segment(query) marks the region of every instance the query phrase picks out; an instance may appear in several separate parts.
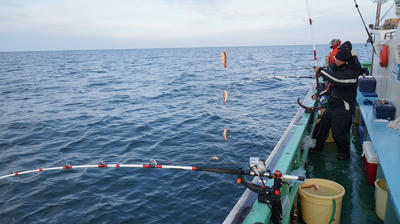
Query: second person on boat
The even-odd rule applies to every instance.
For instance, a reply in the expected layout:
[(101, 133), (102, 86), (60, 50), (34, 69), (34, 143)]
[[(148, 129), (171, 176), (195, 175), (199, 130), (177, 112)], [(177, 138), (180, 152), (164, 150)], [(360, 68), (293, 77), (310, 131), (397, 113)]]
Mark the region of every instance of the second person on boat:
[(347, 49), (344, 48), (339, 50), (335, 57), (335, 63), (332, 68), (332, 72), (330, 72), (317, 66), (315, 70), (317, 76), (321, 76), (331, 84), (331, 88), (329, 92), (328, 108), (324, 113), (320, 121), (318, 130), (316, 130), (315, 137), (317, 142), (315, 147), (310, 151), (322, 151), (330, 129), (332, 129), (332, 133), (338, 149), (337, 159), (341, 160), (350, 158), (350, 142), (348, 137), (352, 122), (352, 114), (353, 114), (356, 102), (358, 73), (354, 66), (350, 64), (353, 58), (351, 52)]

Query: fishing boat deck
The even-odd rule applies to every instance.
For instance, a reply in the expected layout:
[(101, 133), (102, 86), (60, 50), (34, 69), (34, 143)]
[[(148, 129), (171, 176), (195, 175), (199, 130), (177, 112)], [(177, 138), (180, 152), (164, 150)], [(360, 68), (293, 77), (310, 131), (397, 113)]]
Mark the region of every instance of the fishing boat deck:
[(320, 153), (310, 153), (309, 158), (309, 162), (307, 170), (307, 178), (320, 178), (332, 180), (342, 185), (346, 190), (342, 205), (341, 214), (341, 223), (383, 223), (377, 216), (375, 212), (374, 186), (369, 185), (365, 174), (361, 155), (362, 153), (362, 148), (359, 142), (357, 130), (358, 130), (358, 125), (353, 125), (351, 137), (351, 155), (349, 160), (337, 160), (336, 157), (337, 152), (335, 143), (326, 143), (325, 146), (324, 151)]

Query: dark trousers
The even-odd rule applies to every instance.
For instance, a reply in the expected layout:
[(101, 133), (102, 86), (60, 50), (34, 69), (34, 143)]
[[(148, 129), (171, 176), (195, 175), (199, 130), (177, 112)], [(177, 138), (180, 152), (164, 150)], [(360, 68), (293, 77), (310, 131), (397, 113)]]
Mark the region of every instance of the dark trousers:
[(332, 129), (332, 134), (337, 146), (338, 151), (338, 155), (348, 155), (350, 152), (350, 142), (348, 137), (352, 122), (352, 110), (347, 111), (342, 108), (329, 108), (329, 105), (328, 108), (324, 113), (319, 123), (315, 129), (313, 136), (314, 139), (316, 139), (316, 144), (315, 151), (322, 151), (324, 146), (325, 140), (327, 139), (330, 129)]

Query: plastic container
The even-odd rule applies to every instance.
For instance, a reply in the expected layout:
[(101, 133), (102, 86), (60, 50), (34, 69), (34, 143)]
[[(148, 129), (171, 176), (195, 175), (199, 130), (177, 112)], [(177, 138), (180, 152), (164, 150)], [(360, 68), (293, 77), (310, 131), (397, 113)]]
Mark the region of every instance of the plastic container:
[(375, 100), (374, 103), (374, 112), (376, 116), (377, 119), (382, 119), (393, 120), (395, 115), (395, 107), (389, 101), (385, 100)]
[(379, 179), (375, 181), (375, 185), (376, 203), (375, 205), (376, 209), (376, 213), (379, 218), (383, 221), (384, 221), (386, 209), (386, 205), (387, 201), (388, 191), (386, 183), (384, 179)]
[(377, 167), (379, 163), (376, 152), (375, 151), (371, 142), (369, 141), (364, 141), (362, 145), (363, 150), (363, 154), (362, 155), (365, 173), (369, 184), (373, 186), (376, 179)]
[[(333, 214), (334, 205), (335, 203), (334, 223), (340, 223), (341, 211), (343, 197), (345, 193), (345, 189), (339, 184), (335, 182), (329, 180), (321, 179), (307, 179), (304, 183), (299, 186), (299, 192), (301, 201), (302, 215), (303, 220), (308, 224), (312, 224), (329, 223)], [(311, 184), (318, 186), (318, 190), (313, 187), (307, 188), (303, 188), (301, 187), (313, 185)]]
[(367, 77), (363, 77), (359, 78), (358, 83), (360, 93), (361, 92), (375, 92), (376, 83), (376, 79), (373, 77), (369, 76)]

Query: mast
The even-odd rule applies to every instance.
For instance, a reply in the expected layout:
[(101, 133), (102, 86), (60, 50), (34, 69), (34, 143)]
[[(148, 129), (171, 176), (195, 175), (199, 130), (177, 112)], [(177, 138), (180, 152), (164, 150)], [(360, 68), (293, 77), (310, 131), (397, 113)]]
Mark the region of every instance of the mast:
[[(378, 0), (377, 3), (376, 17), (375, 26), (374, 25), (373, 29), (378, 29), (380, 21), (380, 15), (382, 3), (382, 0)], [(375, 50), (374, 44), (375, 40), (375, 35), (373, 35), (373, 39), (371, 39), (372, 43), (371, 42), (373, 49), (371, 63), (371, 76), (373, 73), (374, 56)]]
[(380, 16), (382, 1), (380, 0), (378, 0), (377, 5), (376, 16), (375, 27), (376, 29), (379, 25), (380, 21)]

